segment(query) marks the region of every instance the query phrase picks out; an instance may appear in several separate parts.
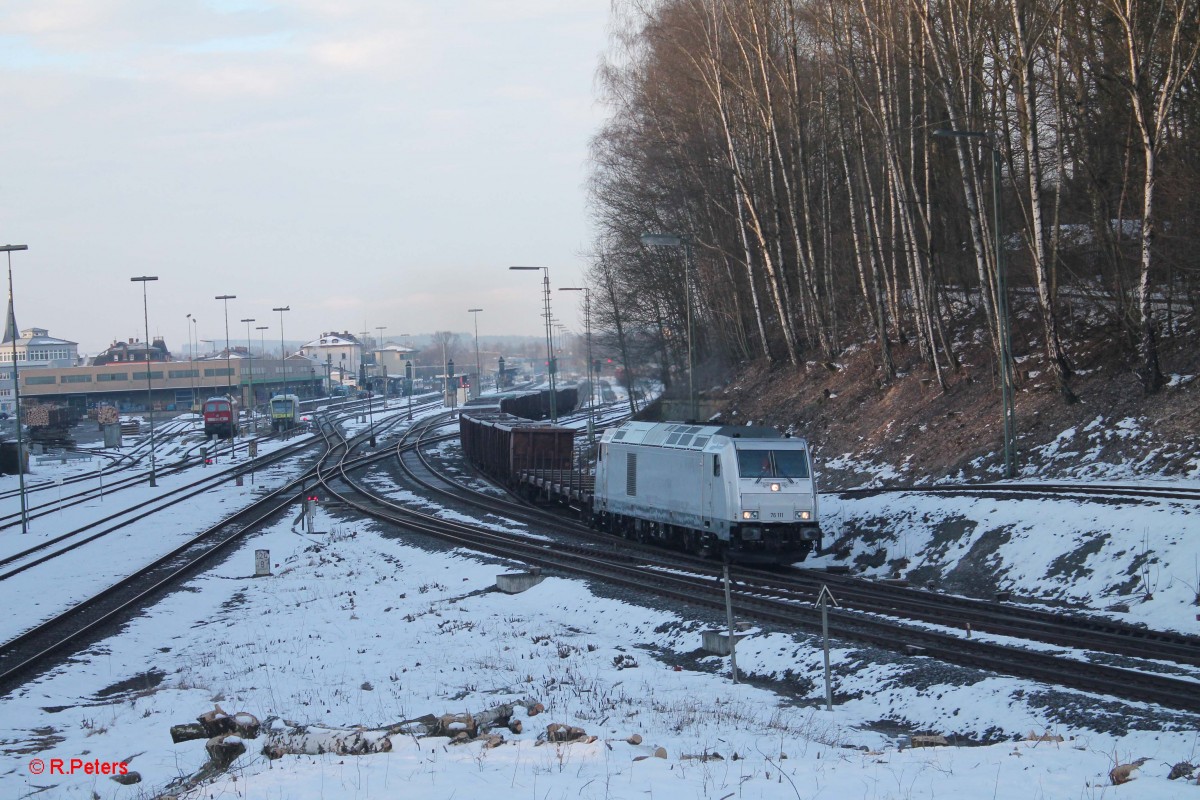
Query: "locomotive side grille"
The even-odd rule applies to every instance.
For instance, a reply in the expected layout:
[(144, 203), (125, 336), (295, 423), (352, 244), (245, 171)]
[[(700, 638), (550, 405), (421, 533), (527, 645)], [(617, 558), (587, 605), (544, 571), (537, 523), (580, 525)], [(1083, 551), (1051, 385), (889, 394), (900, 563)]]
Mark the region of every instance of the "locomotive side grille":
[(636, 453), (627, 453), (626, 495), (631, 496), (636, 496), (637, 490), (637, 457)]

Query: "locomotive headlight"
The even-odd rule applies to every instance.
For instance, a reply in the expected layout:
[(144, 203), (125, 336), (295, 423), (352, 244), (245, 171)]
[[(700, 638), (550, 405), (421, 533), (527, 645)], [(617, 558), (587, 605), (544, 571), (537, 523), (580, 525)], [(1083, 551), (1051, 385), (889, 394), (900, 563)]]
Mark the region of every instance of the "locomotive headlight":
[(770, 486), (770, 491), (775, 492), (779, 492), (781, 489), (781, 485), (778, 483), (771, 483)]
[(742, 512), (742, 518), (746, 520), (758, 519), (758, 511), (746, 510)]
[(796, 513), (797, 520), (798, 519), (806, 521), (811, 518), (811, 512), (807, 510), (798, 510)]

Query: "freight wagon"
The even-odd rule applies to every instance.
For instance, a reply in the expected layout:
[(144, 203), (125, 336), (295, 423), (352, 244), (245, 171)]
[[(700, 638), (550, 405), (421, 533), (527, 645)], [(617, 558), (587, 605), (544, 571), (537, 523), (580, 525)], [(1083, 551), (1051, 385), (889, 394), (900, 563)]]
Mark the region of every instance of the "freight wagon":
[(465, 457), (484, 472), (502, 483), (514, 485), (524, 471), (540, 469), (553, 470), (570, 470), (573, 462), (575, 430), (519, 418), (512, 415), (494, 411), (460, 415), (460, 435)]

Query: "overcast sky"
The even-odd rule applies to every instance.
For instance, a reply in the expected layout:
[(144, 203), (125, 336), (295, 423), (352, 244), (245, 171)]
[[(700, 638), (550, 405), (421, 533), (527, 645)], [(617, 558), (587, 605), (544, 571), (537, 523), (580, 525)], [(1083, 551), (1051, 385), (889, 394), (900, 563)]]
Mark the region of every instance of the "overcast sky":
[[(163, 334), (175, 353), (187, 352), (187, 313), (195, 315), (200, 338), (225, 340), (221, 294), (238, 295), (229, 305), (230, 338), (244, 343), (248, 316), (278, 343), (279, 315), (271, 307), (291, 305), (284, 319), (286, 339), (297, 340), (337, 328), (357, 332), (387, 325), (384, 335), (472, 329), (468, 308), (481, 307), (479, 334), (541, 334), (540, 273), (507, 271), (509, 264), (548, 265), (554, 287), (580, 284), (591, 234), (584, 209), (588, 143), (604, 116), (595, 98), (595, 72), (606, 45), (609, 0), (3, 0), (0, 17), (0, 243), (29, 244), (29, 251), (12, 255), (18, 325), (43, 327), (94, 354), (117, 338), (144, 337), (141, 290), (130, 276), (158, 275), (149, 286), (150, 335)], [(578, 294), (554, 294), (555, 316), (577, 329)]]

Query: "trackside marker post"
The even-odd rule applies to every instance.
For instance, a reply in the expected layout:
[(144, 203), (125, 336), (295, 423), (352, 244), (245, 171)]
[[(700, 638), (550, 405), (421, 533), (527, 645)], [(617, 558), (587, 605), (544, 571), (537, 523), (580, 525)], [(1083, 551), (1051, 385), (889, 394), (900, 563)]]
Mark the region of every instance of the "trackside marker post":
[(824, 671), (827, 711), (832, 711), (832, 695), (828, 630), (828, 603), (832, 602), (835, 607), (840, 607), (836, 600), (826, 585), (823, 584), (816, 603), (820, 604), (821, 611), (824, 659)]
[(738, 684), (738, 679), (736, 661), (735, 644), (736, 640), (735, 635), (732, 609), (729, 564), (727, 560), (723, 566), (723, 576), (729, 637), (732, 681), (734, 684)]

